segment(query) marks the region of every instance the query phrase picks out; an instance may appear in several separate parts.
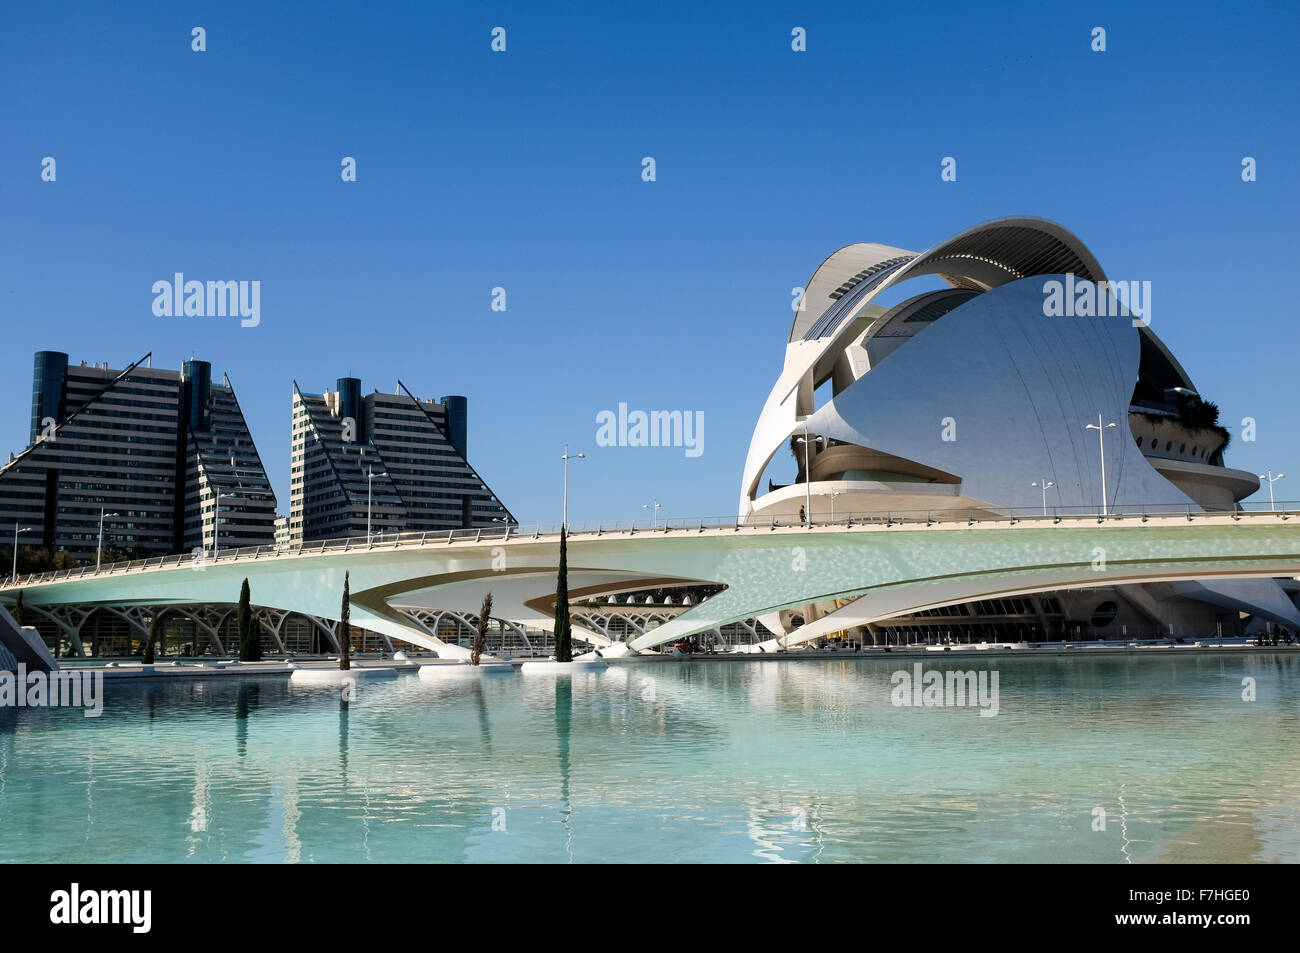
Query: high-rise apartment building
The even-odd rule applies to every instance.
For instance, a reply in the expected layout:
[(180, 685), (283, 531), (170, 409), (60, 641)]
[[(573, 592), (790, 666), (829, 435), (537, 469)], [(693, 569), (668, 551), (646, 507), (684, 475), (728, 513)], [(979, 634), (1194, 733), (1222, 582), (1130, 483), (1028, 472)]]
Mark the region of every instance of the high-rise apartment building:
[(444, 397), (438, 402), (415, 398), (400, 382), (397, 394), (362, 394), (358, 378), (340, 378), (335, 389), (319, 395), (305, 394), (294, 383), (292, 423), (290, 537), (295, 545), (308, 540), (400, 532), (421, 532), (498, 525), (516, 521), (467, 460), (467, 400), (459, 396)]
[(104, 545), (139, 556), (272, 544), (275, 498), (228, 377), (214, 386), (208, 362), (187, 360), (179, 371), (151, 367), (151, 354), (120, 371), (101, 364), (71, 366), (66, 352), (42, 351), (35, 355), (29, 446), (0, 469), (0, 537), (18, 530), (18, 545), (67, 552), (82, 562), (95, 561), (102, 520)]

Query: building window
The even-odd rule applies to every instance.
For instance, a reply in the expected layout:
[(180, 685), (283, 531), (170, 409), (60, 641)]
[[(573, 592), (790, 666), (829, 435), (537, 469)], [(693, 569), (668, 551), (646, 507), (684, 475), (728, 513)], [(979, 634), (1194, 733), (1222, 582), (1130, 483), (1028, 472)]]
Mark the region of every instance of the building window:
[(1140, 435), (1136, 440), (1137, 447), (1141, 448), (1143, 443), (1143, 439)]
[(1091, 625), (1095, 628), (1101, 628), (1106, 626), (1112, 622), (1116, 617), (1118, 613), (1118, 607), (1116, 602), (1108, 600), (1099, 604), (1094, 610), (1090, 619)]

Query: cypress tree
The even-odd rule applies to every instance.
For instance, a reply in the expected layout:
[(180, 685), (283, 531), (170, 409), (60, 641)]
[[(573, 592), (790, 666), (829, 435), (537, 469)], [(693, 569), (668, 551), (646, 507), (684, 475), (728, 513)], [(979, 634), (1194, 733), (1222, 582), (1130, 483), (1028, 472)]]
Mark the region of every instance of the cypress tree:
[(473, 665), (479, 665), (481, 656), (486, 644), (486, 635), (492, 607), (492, 596), (489, 591), (485, 597), (481, 608), (477, 630), (469, 662)]
[(260, 638), (253, 624), (250, 605), (250, 592), (248, 579), (244, 578), (242, 585), (237, 612), (237, 627), (239, 646), (239, 656), (241, 661), (261, 661), (260, 644)]
[(350, 573), (345, 571), (345, 579), (339, 623), (337, 631), (337, 638), (340, 648), (340, 655), (339, 666), (341, 670), (350, 670), (350, 627), (349, 622), (350, 614), (349, 610), (350, 600)]
[(568, 601), (567, 572), (567, 541), (565, 527), (561, 526), (560, 553), (555, 606), (555, 633), (556, 647), (555, 658), (557, 662), (572, 662), (572, 645)]

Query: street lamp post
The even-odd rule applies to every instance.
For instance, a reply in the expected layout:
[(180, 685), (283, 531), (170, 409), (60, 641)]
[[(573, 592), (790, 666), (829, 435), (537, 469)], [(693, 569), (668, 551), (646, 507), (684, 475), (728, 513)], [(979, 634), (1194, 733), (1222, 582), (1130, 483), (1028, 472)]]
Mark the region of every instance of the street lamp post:
[(1103, 517), (1107, 515), (1107, 489), (1105, 471), (1104, 446), (1104, 436), (1105, 430), (1116, 428), (1116, 424), (1112, 422), (1103, 425), (1103, 416), (1099, 411), (1097, 424), (1089, 424), (1084, 427), (1088, 430), (1097, 430), (1099, 435), (1099, 447), (1101, 466), (1101, 484), (1102, 488), (1101, 513)]
[(661, 508), (661, 504), (655, 499), (651, 504), (647, 504), (642, 506), (643, 509), (652, 509), (652, 528), (657, 528), (657, 511)]
[(1273, 475), (1270, 468), (1265, 474), (1258, 475), (1261, 480), (1265, 480), (1268, 484), (1271, 511), (1275, 511), (1274, 493), (1273, 484), (1280, 479), (1284, 478), (1284, 474), (1280, 473), (1276, 475)]
[(564, 461), (563, 503), (562, 506), (562, 527), (567, 528), (567, 475), (568, 461), (571, 459), (585, 459), (585, 453), (570, 454), (567, 442), (564, 447), (564, 453), (561, 459)]
[(20, 533), (26, 533), (31, 531), (30, 527), (20, 529), (18, 523), (14, 523), (14, 530), (13, 559), (12, 580), (16, 582), (17, 571), (18, 537)]
[[(367, 544), (370, 545), (372, 540), (372, 484), (375, 474), (372, 466), (368, 468), (367, 477)], [(386, 472), (379, 472), (378, 476), (383, 477), (387, 476)]]
[(809, 447), (811, 440), (806, 422), (803, 429), (804, 437), (795, 439), (803, 443), (805, 452), (804, 469), (806, 497), (805, 518), (808, 525), (812, 525), (811, 500), (811, 481), (809, 457)]
[(845, 491), (832, 491), (829, 493), (830, 501), (830, 522), (834, 524), (835, 518), (835, 498)]
[(1032, 482), (1031, 486), (1042, 489), (1042, 515), (1047, 516), (1046, 505), (1046, 490), (1056, 484), (1051, 481), (1042, 480), (1039, 482)]
[(215, 497), (214, 516), (214, 541), (213, 556), (215, 562), (219, 555), (219, 537), (220, 509), (222, 494), (221, 488), (217, 488)]
[(105, 517), (117, 517), (119, 513), (111, 513), (107, 514), (104, 512), (105, 508), (101, 505), (101, 515), (99, 523), (98, 545), (97, 552), (96, 567), (97, 571), (100, 569), (102, 556), (104, 523)]
[(213, 556), (215, 562), (219, 555), (219, 534), (221, 503), (222, 499), (245, 499), (245, 497), (235, 493), (223, 492), (219, 487), (216, 491), (216, 504), (214, 512), (214, 539)]
[[(245, 486), (241, 481), (241, 477), (254, 477), (265, 476), (257, 470), (252, 468), (238, 468), (235, 455), (232, 451), (230, 459), (230, 475), (235, 479), (238, 490), (249, 490), (255, 496), (248, 496), (235, 492), (223, 492), (219, 487), (216, 491), (216, 500), (217, 506), (214, 515), (214, 560), (218, 553), (218, 545), (220, 512), (220, 503), (222, 498), (256, 501), (265, 500), (264, 492), (255, 486)], [(312, 437), (319, 446), (319, 436), (313, 432)]]

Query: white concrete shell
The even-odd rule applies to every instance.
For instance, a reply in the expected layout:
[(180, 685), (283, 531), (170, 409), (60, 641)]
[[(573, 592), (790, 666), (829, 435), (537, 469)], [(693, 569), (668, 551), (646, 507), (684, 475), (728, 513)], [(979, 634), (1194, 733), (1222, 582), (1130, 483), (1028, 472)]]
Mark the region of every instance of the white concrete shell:
[(995, 220), (965, 231), (919, 255), (892, 246), (864, 244), (846, 246), (827, 258), (809, 281), (789, 335), (784, 367), (759, 417), (744, 467), (740, 508), (742, 518), (752, 513), (762, 474), (776, 452), (801, 426), (800, 420), (813, 412), (814, 390), (833, 375), (838, 363), (843, 377), (848, 347), (885, 315), (882, 309), (869, 307), (882, 292), (910, 278), (937, 274), (952, 287), (981, 291), (1030, 276), (1070, 272), (1089, 281), (1106, 279), (1099, 264), (1078, 238), (1059, 225), (1040, 219), (1016, 217)]

